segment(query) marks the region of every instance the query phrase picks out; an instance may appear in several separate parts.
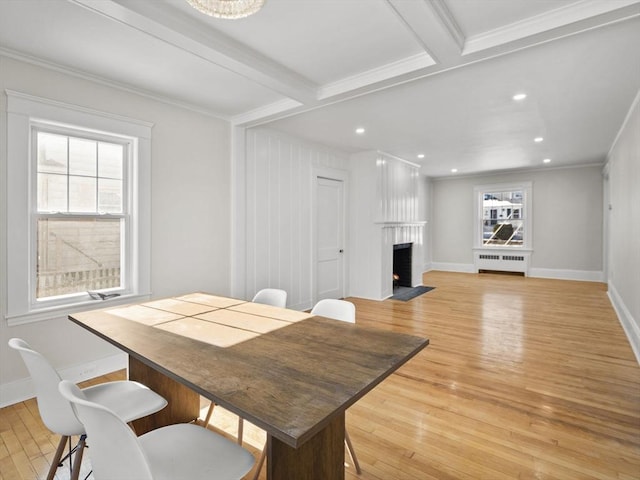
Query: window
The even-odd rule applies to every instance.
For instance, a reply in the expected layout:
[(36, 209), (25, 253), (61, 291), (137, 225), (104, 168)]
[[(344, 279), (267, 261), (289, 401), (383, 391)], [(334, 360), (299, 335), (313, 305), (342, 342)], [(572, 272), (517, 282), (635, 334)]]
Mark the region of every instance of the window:
[(11, 91), (7, 91), (7, 268), (7, 322), (11, 325), (54, 318), (95, 306), (104, 307), (100, 299), (110, 298), (111, 303), (127, 302), (150, 294), (150, 146), (151, 124), (141, 121)]
[(479, 186), (475, 188), (476, 206), (476, 237), (475, 242), (476, 248), (530, 248), (531, 228), (530, 202), (531, 196), (531, 182), (519, 184), (511, 184), (487, 186)]
[(34, 124), (31, 135), (35, 145), (32, 150), (36, 189), (35, 228), (36, 235), (35, 273), (35, 300), (66, 295), (84, 294), (88, 291), (106, 290), (112, 295), (126, 290), (126, 269), (127, 243), (126, 235), (129, 217), (126, 202), (128, 186), (125, 176), (127, 160), (133, 142), (126, 138), (92, 135), (76, 129), (55, 129), (42, 124)]

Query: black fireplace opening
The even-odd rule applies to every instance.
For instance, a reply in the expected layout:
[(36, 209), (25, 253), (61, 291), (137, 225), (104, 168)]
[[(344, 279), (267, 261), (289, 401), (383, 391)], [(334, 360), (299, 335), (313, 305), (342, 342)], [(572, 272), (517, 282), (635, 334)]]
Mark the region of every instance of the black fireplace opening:
[(395, 244), (393, 247), (393, 284), (394, 288), (399, 287), (412, 287), (412, 243), (405, 243), (401, 244)]

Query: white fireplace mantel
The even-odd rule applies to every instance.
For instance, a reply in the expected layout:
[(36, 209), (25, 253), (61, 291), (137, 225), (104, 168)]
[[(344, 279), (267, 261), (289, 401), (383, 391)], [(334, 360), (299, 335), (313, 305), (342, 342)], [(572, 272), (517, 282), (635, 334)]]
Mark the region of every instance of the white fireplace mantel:
[(352, 228), (350, 230), (350, 277), (349, 286), (350, 296), (381, 300), (393, 296), (393, 248), (394, 244), (412, 243), (412, 270), (411, 281), (414, 287), (422, 284), (422, 264), (421, 260), (424, 256), (424, 229), (426, 222), (418, 219), (419, 166), (379, 152), (366, 152), (352, 156), (350, 183), (350, 216)]

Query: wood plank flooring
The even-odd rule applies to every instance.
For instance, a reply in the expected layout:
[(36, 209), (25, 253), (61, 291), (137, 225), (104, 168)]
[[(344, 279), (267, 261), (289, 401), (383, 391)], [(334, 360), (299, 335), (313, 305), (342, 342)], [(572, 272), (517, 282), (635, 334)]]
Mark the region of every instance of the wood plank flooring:
[[(409, 302), (393, 301), (376, 302), (353, 298), (359, 324), (427, 336), (432, 343), (421, 353), (348, 410), (347, 425), (363, 471), (359, 477), (349, 464), (346, 469), (346, 480), (597, 479), (640, 480), (640, 369), (607, 297), (605, 284), (538, 279), (492, 274), (465, 274), (430, 272), (424, 275), (424, 284), (437, 288)], [(35, 400), (0, 409), (0, 479), (44, 479), (58, 439), (40, 423)], [(237, 425), (235, 416), (217, 408), (211, 424), (233, 436)], [(245, 445), (258, 455), (265, 433), (247, 424), (245, 428)], [(123, 378), (121, 371), (96, 381)], [(58, 479), (68, 479), (68, 470), (61, 470)], [(263, 468), (260, 479), (267, 479)]]

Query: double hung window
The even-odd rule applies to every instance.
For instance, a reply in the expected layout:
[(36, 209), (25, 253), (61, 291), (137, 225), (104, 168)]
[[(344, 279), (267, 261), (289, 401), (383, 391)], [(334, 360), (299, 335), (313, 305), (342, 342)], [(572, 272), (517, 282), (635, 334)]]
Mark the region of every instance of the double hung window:
[(508, 184), (479, 186), (475, 187), (476, 209), (475, 248), (530, 248), (531, 242), (531, 182), (524, 182), (519, 184)]
[(35, 143), (32, 150), (36, 189), (34, 220), (35, 226), (35, 264), (33, 268), (36, 300), (97, 291), (112, 295), (127, 289), (128, 227), (128, 183), (126, 174), (132, 143), (130, 139), (104, 135), (97, 135), (75, 129), (52, 128), (46, 125), (33, 124), (32, 138)]
[(6, 206), (7, 285), (5, 317), (10, 325), (63, 317), (72, 312), (89, 308), (98, 300), (110, 299), (112, 303), (127, 302), (150, 294), (150, 167), (151, 123), (7, 90), (7, 159)]

